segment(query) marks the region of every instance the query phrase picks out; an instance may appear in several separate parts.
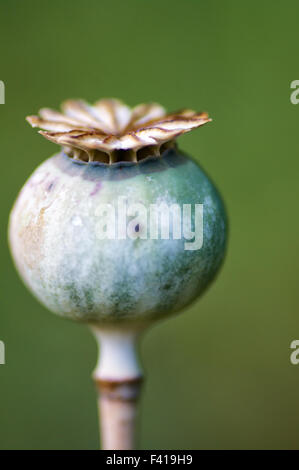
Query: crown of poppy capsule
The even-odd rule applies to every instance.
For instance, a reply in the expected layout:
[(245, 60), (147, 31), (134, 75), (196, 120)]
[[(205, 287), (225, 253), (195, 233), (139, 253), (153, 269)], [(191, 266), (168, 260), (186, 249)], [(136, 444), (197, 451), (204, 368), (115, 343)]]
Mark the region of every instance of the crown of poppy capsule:
[(99, 161), (106, 163), (113, 163), (119, 161), (139, 161), (151, 155), (160, 156), (167, 147), (174, 145), (175, 138), (210, 121), (207, 112), (197, 112), (188, 109), (170, 113), (166, 113), (163, 107), (155, 103), (141, 104), (131, 108), (120, 101), (115, 99), (102, 99), (92, 106), (82, 100), (68, 100), (62, 104), (62, 113), (46, 108), (41, 109), (38, 116), (30, 116), (26, 118), (32, 127), (38, 127), (44, 130), (39, 133), (49, 140), (62, 146), (65, 153), (73, 159), (85, 162)]

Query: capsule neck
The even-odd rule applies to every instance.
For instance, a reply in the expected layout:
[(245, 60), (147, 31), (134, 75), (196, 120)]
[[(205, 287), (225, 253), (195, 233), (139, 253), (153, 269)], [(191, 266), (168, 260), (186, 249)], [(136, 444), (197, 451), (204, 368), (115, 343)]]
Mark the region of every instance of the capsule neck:
[(139, 360), (138, 346), (139, 338), (141, 333), (141, 329), (129, 329), (105, 328), (91, 327), (99, 348), (99, 356), (97, 365), (93, 374), (95, 380), (103, 382), (116, 382), (136, 380), (142, 377), (142, 371)]

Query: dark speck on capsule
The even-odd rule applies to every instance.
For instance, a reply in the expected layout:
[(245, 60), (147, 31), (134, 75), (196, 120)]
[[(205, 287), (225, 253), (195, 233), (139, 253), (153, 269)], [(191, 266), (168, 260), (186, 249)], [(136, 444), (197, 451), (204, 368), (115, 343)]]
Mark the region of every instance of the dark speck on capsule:
[(53, 189), (54, 185), (54, 181), (50, 183), (49, 183), (46, 188), (47, 191), (49, 192)]
[(139, 224), (138, 223), (135, 227), (135, 232), (139, 232), (140, 226), (139, 228)]

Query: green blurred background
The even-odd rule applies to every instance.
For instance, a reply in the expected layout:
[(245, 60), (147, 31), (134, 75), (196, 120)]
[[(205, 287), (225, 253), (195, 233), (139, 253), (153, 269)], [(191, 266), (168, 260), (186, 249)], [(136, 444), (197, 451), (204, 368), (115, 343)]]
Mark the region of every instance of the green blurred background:
[(56, 147), (42, 138), (25, 123), (24, 117), (44, 106), (57, 108), (65, 98), (82, 97), (92, 102), (102, 97), (117, 96), (132, 105), (152, 100), (160, 102), (170, 110), (186, 107), (210, 111), (214, 123), (180, 139), (180, 146), (199, 160), (217, 184), (225, 199), (230, 217), (230, 240), (226, 261), (216, 282), (199, 302), (179, 316), (154, 327), (146, 336), (142, 346), (144, 368), (148, 373), (142, 402), (141, 449), (299, 448), (299, 367), (290, 364), (290, 342), (299, 337), (298, 241), (299, 151), (298, 137), (299, 107), (290, 103), (290, 82), (298, 78), (298, 22), (299, 6), (297, 0), (253, 0), (249, 2), (213, 0), (128, 0), (124, 1), (72, 0), (0, 0), (0, 79), (6, 83), (6, 104), (0, 106), (1, 136), (1, 257), (0, 338), (6, 344), (6, 365), (0, 365), (0, 449), (92, 449), (98, 447), (98, 438), (95, 390), (90, 376), (96, 362), (96, 345), (88, 329), (52, 316), (30, 295), (17, 276), (8, 251), (6, 236), (8, 214), (18, 191), (36, 166), (56, 151)]

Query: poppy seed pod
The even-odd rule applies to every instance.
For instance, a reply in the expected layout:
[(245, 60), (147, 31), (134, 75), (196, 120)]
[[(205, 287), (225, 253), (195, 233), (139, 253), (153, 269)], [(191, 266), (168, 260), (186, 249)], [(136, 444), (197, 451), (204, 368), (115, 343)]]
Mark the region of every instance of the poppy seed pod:
[(69, 101), (63, 104), (63, 114), (42, 108), (40, 117), (32, 116), (26, 118), (32, 126), (44, 129), (40, 133), (50, 140), (62, 146), (62, 151), (47, 160), (36, 169), (19, 194), (10, 218), (9, 237), (14, 260), (22, 278), (39, 300), (49, 309), (59, 315), (86, 322), (112, 324), (122, 321), (147, 322), (180, 310), (199, 296), (213, 279), (223, 259), (226, 239), (226, 215), (219, 193), (200, 166), (177, 148), (175, 138), (210, 121), (206, 113), (197, 113), (187, 110), (169, 114), (158, 104), (140, 105), (132, 109), (116, 100), (101, 100), (92, 107), (81, 101)]
[(139, 105), (131, 109), (119, 101), (105, 99), (91, 106), (82, 101), (67, 101), (63, 106), (63, 113), (42, 109), (39, 115), (26, 118), (32, 126), (42, 128), (41, 134), (62, 147), (61, 152), (48, 159), (37, 168), (21, 190), (11, 214), (9, 226), (9, 236), (12, 254), (19, 273), (29, 288), (46, 307), (59, 315), (90, 324), (100, 348), (99, 361), (93, 375), (99, 390), (99, 401), (102, 447), (107, 450), (127, 450), (135, 448), (135, 432), (136, 406), (142, 378), (136, 346), (141, 331), (155, 320), (179, 311), (196, 299), (212, 281), (223, 260), (226, 242), (226, 215), (220, 195), (200, 166), (178, 149), (175, 140), (179, 136), (210, 121), (207, 114), (186, 110), (169, 114), (158, 104)]

